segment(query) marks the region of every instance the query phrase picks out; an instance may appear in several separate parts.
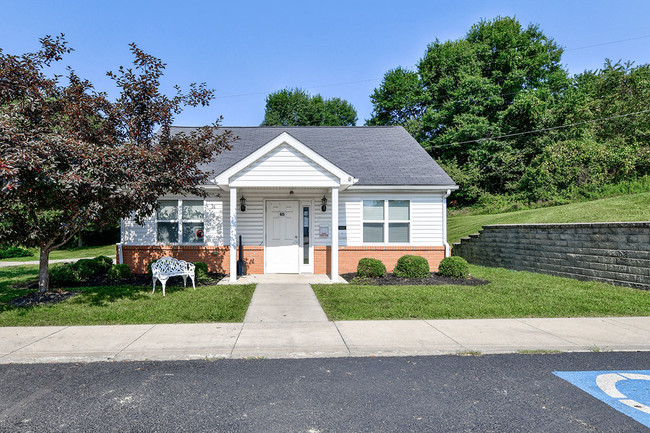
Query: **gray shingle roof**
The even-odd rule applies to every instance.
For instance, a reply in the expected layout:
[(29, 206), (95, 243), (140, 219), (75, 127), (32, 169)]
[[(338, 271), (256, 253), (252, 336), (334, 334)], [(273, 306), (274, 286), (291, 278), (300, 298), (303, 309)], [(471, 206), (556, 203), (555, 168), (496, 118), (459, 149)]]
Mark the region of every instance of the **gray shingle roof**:
[[(202, 168), (212, 170), (214, 174), (218, 175), (279, 135), (286, 132), (332, 163), (359, 180), (358, 185), (422, 185), (455, 186), (454, 182), (409, 133), (401, 125), (387, 127), (221, 127), (220, 129), (229, 130), (240, 139), (233, 143), (232, 150), (223, 152), (215, 157), (214, 161)], [(172, 133), (187, 132), (192, 131), (192, 127), (172, 127)]]

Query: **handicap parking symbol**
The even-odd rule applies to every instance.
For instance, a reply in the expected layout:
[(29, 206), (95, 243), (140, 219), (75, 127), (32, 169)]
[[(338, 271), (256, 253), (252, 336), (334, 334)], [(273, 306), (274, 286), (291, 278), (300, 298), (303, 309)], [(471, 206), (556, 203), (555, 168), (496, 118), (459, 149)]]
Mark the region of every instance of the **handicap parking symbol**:
[(557, 371), (552, 373), (563, 379), (639, 422), (645, 426), (650, 428), (650, 370), (635, 370), (631, 371)]

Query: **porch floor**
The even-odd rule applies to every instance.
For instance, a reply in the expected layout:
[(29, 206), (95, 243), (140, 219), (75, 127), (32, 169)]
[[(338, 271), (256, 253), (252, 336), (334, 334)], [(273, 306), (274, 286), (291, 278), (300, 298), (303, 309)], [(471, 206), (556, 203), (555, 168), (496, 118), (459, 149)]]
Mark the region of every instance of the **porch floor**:
[[(222, 279), (217, 285), (242, 284), (331, 284), (332, 282), (330, 278), (327, 274), (255, 274), (253, 275), (247, 275), (238, 277), (235, 283), (230, 283), (228, 276)], [(346, 284), (347, 283), (340, 275), (338, 282)]]

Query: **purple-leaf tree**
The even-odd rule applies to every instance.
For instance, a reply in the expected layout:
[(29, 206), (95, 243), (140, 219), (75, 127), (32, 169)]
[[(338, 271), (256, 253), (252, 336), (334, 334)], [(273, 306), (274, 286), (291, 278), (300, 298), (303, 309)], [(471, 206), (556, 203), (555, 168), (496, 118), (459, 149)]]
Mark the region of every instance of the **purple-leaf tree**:
[(79, 77), (69, 67), (65, 84), (61, 84), (61, 76), (46, 74), (47, 69), (71, 50), (62, 36), (42, 38), (39, 52), (17, 55), (5, 54), (0, 48), (0, 244), (16, 244), (40, 248), (39, 291), (43, 293), (49, 289), (48, 261), (50, 252), (63, 245), (81, 230), (91, 225), (99, 228), (116, 219), (133, 216), (139, 221), (155, 212), (158, 197), (166, 193), (206, 196), (200, 185), (206, 183), (210, 174), (198, 168), (222, 151), (229, 150), (234, 138), (229, 131), (218, 130), (219, 120), (192, 133), (171, 136), (170, 129), (174, 116), (187, 106), (208, 105), (214, 92), (202, 85), (192, 84), (185, 94), (176, 86), (176, 95), (169, 97), (160, 92), (160, 80), (166, 64), (130, 44), (135, 60), (132, 68), (121, 68), (115, 73), (108, 73), (120, 90), (120, 96), (112, 102), (105, 93), (96, 91), (90, 82)]

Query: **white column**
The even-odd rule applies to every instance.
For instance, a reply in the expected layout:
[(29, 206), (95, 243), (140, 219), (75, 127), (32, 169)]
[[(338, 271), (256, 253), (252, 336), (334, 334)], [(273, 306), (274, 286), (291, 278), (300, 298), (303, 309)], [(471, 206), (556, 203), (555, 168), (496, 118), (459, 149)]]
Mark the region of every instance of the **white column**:
[(237, 237), (237, 189), (231, 186), (230, 191), (230, 273), (229, 278), (230, 282), (236, 282), (237, 276), (237, 259), (236, 255)]
[(332, 219), (331, 242), (331, 278), (332, 282), (338, 282), (338, 274), (339, 270), (338, 261), (338, 240), (339, 236), (338, 232), (339, 212), (339, 199), (338, 195), (339, 191), (338, 187), (332, 187), (332, 202), (331, 207)]

